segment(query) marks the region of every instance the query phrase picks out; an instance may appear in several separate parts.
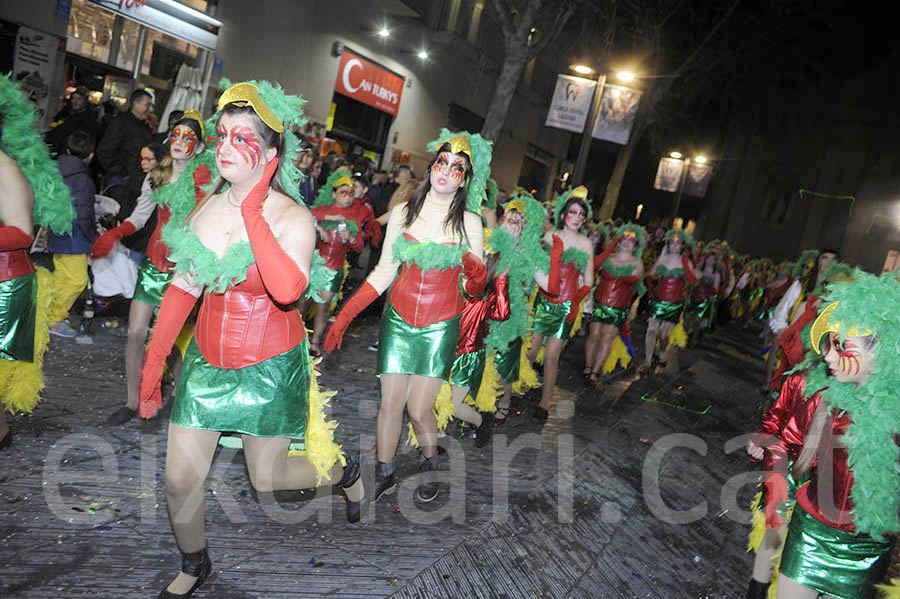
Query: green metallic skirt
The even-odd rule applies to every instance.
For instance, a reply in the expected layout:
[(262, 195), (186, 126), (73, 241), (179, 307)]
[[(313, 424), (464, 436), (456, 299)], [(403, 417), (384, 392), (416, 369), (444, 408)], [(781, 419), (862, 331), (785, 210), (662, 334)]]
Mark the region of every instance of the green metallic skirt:
[(717, 296), (713, 295), (699, 302), (692, 302), (689, 308), (690, 312), (694, 314), (701, 319), (710, 318), (714, 315), (717, 302)]
[(339, 293), (344, 281), (345, 275), (345, 270), (343, 269), (333, 270), (323, 266), (323, 271), (327, 274), (327, 278), (321, 290), (331, 292), (336, 294)]
[(461, 387), (468, 387), (473, 395), (477, 395), (483, 376), (486, 363), (486, 350), (482, 348), (473, 352), (457, 355), (451, 367), (450, 384)]
[(186, 352), (182, 371), (170, 417), (170, 422), (188, 428), (238, 433), (262, 437), (300, 438), (304, 436), (307, 423), (307, 403), (310, 381), (310, 365), (307, 340), (305, 338), (299, 345), (285, 352), (254, 365), (238, 369), (221, 369), (209, 364), (199, 351), (196, 341), (192, 340)]
[(612, 326), (619, 327), (625, 322), (630, 311), (630, 306), (618, 307), (613, 307), (605, 305), (601, 303), (595, 303), (592, 315), (594, 322)]
[(893, 541), (877, 541), (868, 535), (858, 535), (833, 528), (817, 520), (798, 505), (793, 512), (781, 559), (780, 572), (791, 580), (816, 591), (842, 599), (866, 599), (874, 596), (874, 585), (879, 582), (890, 564)]
[(391, 305), (383, 314), (379, 343), (377, 374), (397, 374), (418, 375), (449, 380), (451, 368), (454, 360), (460, 320), (459, 316), (423, 327), (417, 327), (406, 322), (396, 311)]
[(571, 299), (559, 304), (555, 304), (546, 299), (542, 294), (538, 293), (534, 305), (534, 324), (533, 329), (535, 334), (540, 334), (546, 337), (553, 337), (564, 340), (568, 339), (573, 324), (565, 321), (570, 311)]
[(32, 362), (34, 358), (34, 342), (36, 319), (37, 278), (35, 273), (29, 273), (0, 283), (0, 358), (17, 361)]
[(164, 293), (173, 277), (173, 273), (163, 273), (156, 268), (149, 259), (145, 257), (142, 261), (138, 269), (138, 277), (134, 292), (133, 299), (139, 301), (156, 306), (160, 306)]
[(510, 343), (506, 350), (496, 352), (494, 359), (494, 365), (497, 372), (501, 379), (505, 382), (511, 384), (518, 380), (521, 354), (522, 338)]
[(648, 300), (649, 302), (649, 310), (650, 318), (675, 323), (679, 322), (681, 313), (684, 306), (684, 302), (669, 302), (652, 298)]

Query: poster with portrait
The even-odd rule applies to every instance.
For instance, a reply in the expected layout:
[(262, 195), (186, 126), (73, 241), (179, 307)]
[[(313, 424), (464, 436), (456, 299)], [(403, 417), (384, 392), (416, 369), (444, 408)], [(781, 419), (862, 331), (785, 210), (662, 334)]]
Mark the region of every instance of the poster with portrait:
[(59, 41), (56, 36), (31, 29), (23, 26), (18, 29), (16, 39), (12, 78), (19, 85), (28, 98), (35, 106), (37, 114), (37, 127), (43, 127), (46, 123), (50, 84), (55, 66), (56, 54)]
[(579, 133), (583, 131), (591, 108), (591, 104), (597, 83), (592, 80), (566, 75), (558, 75), (557, 82), (544, 126), (553, 127), (573, 132)]
[(684, 167), (684, 161), (669, 157), (661, 157), (654, 183), (654, 188), (662, 191), (677, 192)]
[(713, 170), (711, 165), (692, 162), (688, 169), (687, 176), (684, 183), (683, 193), (690, 196), (700, 198), (704, 198), (710, 181)]
[(592, 137), (622, 145), (627, 145), (641, 95), (640, 91), (622, 86), (607, 84), (604, 88), (600, 104), (600, 109), (593, 128)]

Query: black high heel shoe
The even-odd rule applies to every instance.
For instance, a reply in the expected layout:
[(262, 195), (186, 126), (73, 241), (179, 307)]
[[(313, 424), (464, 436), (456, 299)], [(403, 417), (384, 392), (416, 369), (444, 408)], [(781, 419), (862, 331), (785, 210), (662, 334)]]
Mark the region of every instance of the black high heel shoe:
[(172, 593), (165, 589), (159, 594), (158, 599), (185, 599), (191, 596), (208, 578), (212, 572), (211, 563), (208, 553), (208, 548), (205, 548), (200, 551), (193, 553), (187, 553), (181, 552), (182, 560), (182, 564), (181, 571), (187, 575), (197, 577), (196, 581), (188, 592), (183, 594), (178, 594)]
[[(361, 473), (361, 460), (359, 454), (348, 457), (342, 478), (338, 483), (339, 487), (345, 490), (350, 488), (360, 479)], [(365, 500), (365, 492), (363, 492), (363, 499), (360, 501), (351, 501), (347, 496), (347, 518), (349, 523), (355, 523), (360, 521), (363, 507)]]

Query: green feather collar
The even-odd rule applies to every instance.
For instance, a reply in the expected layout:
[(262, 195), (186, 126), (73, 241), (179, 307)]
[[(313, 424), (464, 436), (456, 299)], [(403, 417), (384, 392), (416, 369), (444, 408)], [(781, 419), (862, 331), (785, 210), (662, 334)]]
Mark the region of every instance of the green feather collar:
[(564, 250), (561, 257), (561, 261), (564, 263), (574, 263), (576, 269), (582, 272), (586, 269), (587, 263), (589, 259), (589, 255), (586, 253), (573, 247), (571, 247)]
[(465, 246), (461, 243), (449, 245), (431, 241), (419, 242), (407, 234), (399, 235), (393, 243), (393, 253), (396, 260), (409, 266), (414, 264), (424, 272), (435, 270), (444, 270), (459, 267), (462, 263), (462, 257)]

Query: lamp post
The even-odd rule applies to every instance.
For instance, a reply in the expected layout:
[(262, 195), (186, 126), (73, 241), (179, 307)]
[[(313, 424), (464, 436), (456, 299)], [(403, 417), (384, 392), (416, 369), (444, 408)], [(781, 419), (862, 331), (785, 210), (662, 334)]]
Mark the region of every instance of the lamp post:
[(578, 155), (574, 169), (573, 175), (570, 179), (572, 187), (583, 183), (587, 160), (592, 140), (592, 130), (596, 117), (598, 113), (603, 92), (606, 82), (606, 74), (604, 73), (598, 77), (596, 86), (593, 92), (592, 100), (589, 112), (582, 133), (582, 137)]
[[(672, 218), (673, 224), (678, 215), (681, 200), (684, 186), (692, 161), (690, 157), (684, 159), (684, 166), (680, 176), (673, 207)], [(698, 155), (692, 160), (699, 164), (705, 164), (707, 160), (706, 156)], [(674, 152), (669, 155), (676, 159), (681, 157), (680, 153)]]

